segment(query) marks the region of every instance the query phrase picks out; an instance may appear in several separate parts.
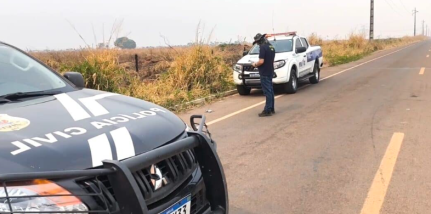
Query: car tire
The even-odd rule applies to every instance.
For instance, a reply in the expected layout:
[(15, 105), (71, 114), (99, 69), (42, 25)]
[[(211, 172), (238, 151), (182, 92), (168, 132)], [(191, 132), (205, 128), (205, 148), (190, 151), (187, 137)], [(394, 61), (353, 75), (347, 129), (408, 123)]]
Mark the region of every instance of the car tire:
[(309, 80), (311, 84), (315, 84), (319, 83), (320, 79), (320, 70), (318, 62), (316, 60), (316, 63), (314, 65), (313, 72), (313, 76), (309, 78)]
[(246, 87), (242, 85), (237, 85), (237, 90), (239, 94), (243, 96), (248, 95), (250, 94), (251, 90), (251, 88)]
[(289, 82), (285, 83), (284, 85), (284, 89), (287, 94), (295, 94), (297, 92), (298, 86), (298, 81), (296, 75), (296, 69), (293, 68), (291, 71), (290, 79)]

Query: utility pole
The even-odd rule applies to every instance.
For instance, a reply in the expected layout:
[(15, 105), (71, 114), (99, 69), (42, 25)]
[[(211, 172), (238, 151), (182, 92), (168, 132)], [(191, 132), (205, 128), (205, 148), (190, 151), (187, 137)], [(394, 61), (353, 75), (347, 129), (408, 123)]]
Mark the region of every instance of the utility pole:
[(414, 36), (416, 36), (416, 15), (419, 11), (416, 10), (416, 7), (413, 11), (414, 19)]
[(425, 22), (423, 19), (422, 26), (422, 35), (425, 35)]
[(371, 0), (370, 11), (370, 28), (369, 39), (370, 41), (374, 39), (374, 0)]
[(428, 23), (426, 26), (426, 36), (429, 36), (429, 32), (427, 31), (429, 31), (428, 27)]
[(423, 35), (428, 36), (428, 23), (425, 28), (425, 34)]

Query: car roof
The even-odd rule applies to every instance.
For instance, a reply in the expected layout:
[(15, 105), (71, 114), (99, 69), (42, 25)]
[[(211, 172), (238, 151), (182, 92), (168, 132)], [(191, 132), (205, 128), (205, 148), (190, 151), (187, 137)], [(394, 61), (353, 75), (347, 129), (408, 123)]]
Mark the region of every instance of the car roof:
[(9, 47), (17, 48), (5, 42), (0, 41), (0, 45), (11, 46)]
[(275, 36), (267, 37), (268, 40), (274, 40), (274, 38), (277, 40), (287, 40), (292, 39), (296, 36), (288, 36), (278, 35), (280, 36)]

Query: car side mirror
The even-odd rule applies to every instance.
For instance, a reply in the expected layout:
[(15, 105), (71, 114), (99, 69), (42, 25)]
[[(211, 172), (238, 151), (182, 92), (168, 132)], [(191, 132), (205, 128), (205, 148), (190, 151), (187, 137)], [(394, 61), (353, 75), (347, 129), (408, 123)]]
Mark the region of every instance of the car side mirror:
[(299, 47), (297, 48), (296, 49), (296, 53), (302, 53), (306, 52), (307, 48), (305, 47)]
[(75, 72), (67, 72), (62, 75), (77, 87), (80, 88), (84, 88), (85, 86), (85, 82), (83, 77), (81, 73)]
[(248, 55), (249, 51), (243, 51), (243, 56), (244, 56)]

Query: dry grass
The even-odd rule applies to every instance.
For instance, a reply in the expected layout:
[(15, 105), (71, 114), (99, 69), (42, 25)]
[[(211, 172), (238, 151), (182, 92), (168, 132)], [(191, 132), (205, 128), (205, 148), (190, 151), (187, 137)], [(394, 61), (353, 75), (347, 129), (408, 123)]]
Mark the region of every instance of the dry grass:
[(129, 95), (145, 99), (167, 107), (173, 107), (180, 103), (189, 101), (228, 90), (232, 87), (231, 67), (226, 64), (220, 56), (213, 54), (211, 47), (200, 45), (196, 45), (187, 50), (183, 54), (177, 55), (167, 71), (161, 75), (157, 81), (147, 83), (143, 83), (139, 81), (135, 81), (130, 91)]
[[(196, 45), (188, 47), (162, 48), (126, 50), (105, 49), (103, 50), (85, 49), (77, 51), (39, 52), (30, 53), (51, 67), (61, 72), (70, 71), (77, 71), (83, 74), (86, 81), (86, 87), (95, 89), (120, 93), (153, 102), (173, 110), (181, 110), (176, 107), (180, 104), (228, 90), (233, 88), (232, 74), (231, 67), (242, 57), (243, 45), (223, 45), (212, 47), (197, 41)], [(322, 46), (325, 61), (325, 65), (331, 66), (345, 63), (359, 59), (375, 51), (403, 45), (424, 39), (424, 37), (407, 37), (395, 39), (376, 40), (370, 43), (363, 35), (351, 34), (347, 40), (341, 40), (325, 41), (313, 33), (309, 38), (310, 44)], [(135, 72), (135, 54), (139, 55), (139, 72)]]
[(370, 42), (366, 39), (365, 35), (359, 34), (350, 34), (347, 40), (339, 40), (325, 41), (321, 38), (316, 35), (317, 34), (313, 34), (308, 38), (311, 45), (317, 45), (321, 46), (323, 51), (324, 57), (324, 64), (328, 66), (332, 66), (346, 63), (360, 59), (369, 54), (376, 51), (400, 46), (423, 40), (426, 39), (421, 36), (413, 37), (409, 37), (385, 39), (381, 39)]
[[(95, 89), (120, 93), (153, 102), (173, 110), (179, 110), (174, 107), (181, 103), (204, 97), (231, 89), (233, 86), (231, 66), (226, 63), (224, 55), (228, 51), (223, 51), (218, 48), (202, 44), (198, 44), (187, 48), (172, 48), (131, 50), (99, 50), (89, 49), (78, 51), (31, 53), (35, 56), (60, 72), (71, 71), (77, 71), (83, 74), (86, 82), (86, 87)], [(141, 67), (146, 68), (146, 71), (135, 72), (134, 57), (135, 53), (139, 55)], [(226, 59), (233, 61), (231, 52)]]

